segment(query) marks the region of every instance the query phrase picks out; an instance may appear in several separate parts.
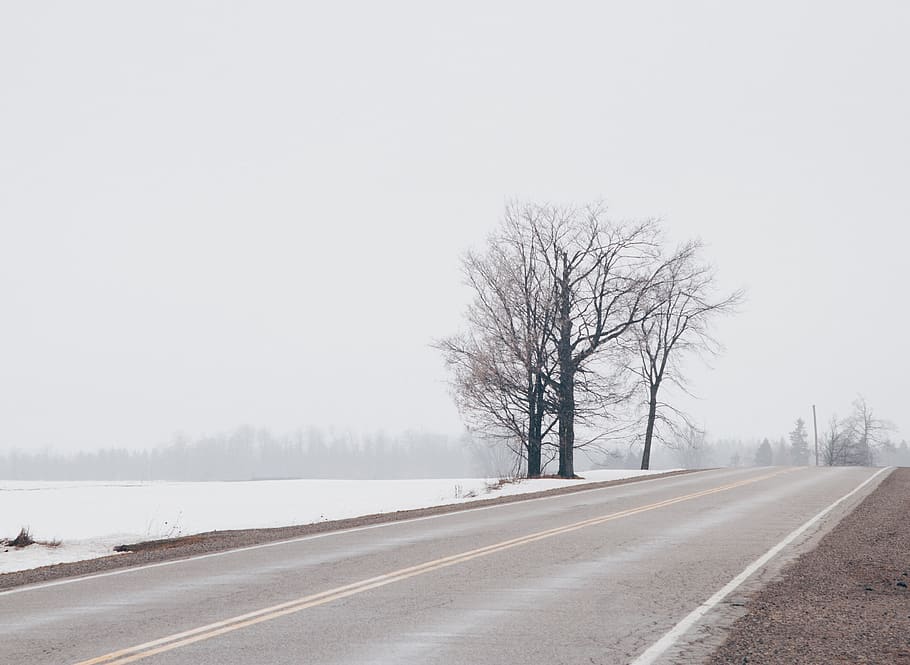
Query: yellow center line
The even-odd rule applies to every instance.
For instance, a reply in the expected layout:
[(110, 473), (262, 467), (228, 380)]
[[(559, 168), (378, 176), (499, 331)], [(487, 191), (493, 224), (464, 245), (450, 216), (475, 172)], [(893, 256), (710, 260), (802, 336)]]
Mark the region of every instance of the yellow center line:
[(74, 665), (122, 665), (260, 623), (338, 600), (397, 582), (512, 548), (593, 526), (736, 488), (771, 478), (794, 470), (786, 469), (668, 499), (643, 506), (624, 510), (537, 532), (468, 551), (433, 560), (272, 606), (178, 633), (80, 662)]

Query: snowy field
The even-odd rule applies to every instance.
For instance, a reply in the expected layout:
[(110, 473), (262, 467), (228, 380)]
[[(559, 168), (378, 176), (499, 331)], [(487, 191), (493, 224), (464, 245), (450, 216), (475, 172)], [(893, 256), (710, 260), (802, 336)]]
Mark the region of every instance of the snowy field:
[(376, 480), (291, 480), (236, 482), (58, 482), (0, 481), (0, 538), (14, 538), (22, 527), (28, 527), (35, 541), (62, 541), (58, 547), (37, 544), (24, 548), (0, 547), (0, 573), (107, 555), (119, 544), (219, 530), (288, 526), (519, 494), (566, 486), (641, 476), (667, 471), (596, 470), (583, 473), (585, 479), (569, 481), (550, 479), (523, 480), (491, 491), (492, 479)]

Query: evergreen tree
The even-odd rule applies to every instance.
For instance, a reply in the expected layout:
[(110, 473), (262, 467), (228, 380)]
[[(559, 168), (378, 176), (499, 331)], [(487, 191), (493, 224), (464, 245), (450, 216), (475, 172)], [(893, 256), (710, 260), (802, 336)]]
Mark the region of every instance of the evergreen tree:
[(805, 426), (805, 422), (802, 418), (798, 418), (795, 424), (795, 428), (789, 433), (790, 445), (790, 455), (792, 464), (797, 465), (807, 465), (809, 458), (808, 439)]
[(771, 466), (773, 459), (773, 453), (771, 445), (768, 439), (765, 438), (757, 450), (755, 458), (755, 466)]

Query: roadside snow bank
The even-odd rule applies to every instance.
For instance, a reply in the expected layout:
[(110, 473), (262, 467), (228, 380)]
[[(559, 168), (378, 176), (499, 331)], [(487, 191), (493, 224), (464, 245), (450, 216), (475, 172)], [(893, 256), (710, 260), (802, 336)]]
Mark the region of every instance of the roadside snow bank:
[(0, 547), (0, 573), (108, 555), (117, 544), (220, 530), (275, 527), (302, 524), (535, 492), (559, 487), (642, 476), (666, 471), (601, 470), (584, 472), (584, 479), (571, 481), (551, 479), (522, 480), (491, 491), (494, 480), (476, 479), (383, 480), (294, 480), (231, 482), (58, 482), (0, 481), (0, 538), (13, 538), (22, 527), (29, 527), (32, 537), (40, 541), (62, 540), (59, 546), (32, 545), (26, 548)]

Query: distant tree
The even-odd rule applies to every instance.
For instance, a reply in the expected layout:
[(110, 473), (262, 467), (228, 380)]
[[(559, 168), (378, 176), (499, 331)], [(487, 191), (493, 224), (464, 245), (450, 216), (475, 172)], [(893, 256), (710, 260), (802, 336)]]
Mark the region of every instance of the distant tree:
[(668, 440), (665, 445), (673, 451), (681, 466), (688, 469), (705, 467), (711, 455), (711, 448), (707, 441), (706, 432), (687, 422), (683, 427), (677, 428), (676, 433), (673, 438)]
[(771, 445), (768, 439), (766, 437), (762, 442), (757, 450), (755, 458), (755, 466), (770, 466), (773, 462), (773, 453)]
[(874, 464), (879, 450), (883, 447), (887, 439), (887, 434), (893, 427), (890, 423), (876, 417), (863, 396), (859, 395), (853, 403), (853, 410), (842, 427), (850, 443), (847, 455), (847, 464), (869, 466)]
[(701, 256), (703, 247), (700, 242), (692, 241), (679, 247), (672, 255), (662, 262), (662, 273), (649, 293), (653, 301), (648, 316), (635, 325), (632, 356), (634, 360), (629, 369), (637, 378), (645, 397), (646, 408), (644, 445), (640, 469), (649, 469), (652, 444), (654, 437), (662, 438), (658, 424), (664, 424), (672, 431), (679, 416), (686, 420), (679, 410), (660, 400), (660, 389), (666, 381), (685, 390), (685, 378), (680, 360), (689, 355), (713, 356), (720, 352), (721, 346), (710, 332), (710, 324), (716, 316), (732, 312), (743, 299), (743, 291), (738, 291), (728, 294), (718, 294), (715, 271)]
[(891, 446), (887, 451), (889, 460), (888, 463), (895, 466), (910, 466), (910, 449), (906, 440), (902, 440), (899, 444)]
[(822, 434), (821, 457), (822, 463), (827, 466), (841, 466), (849, 464), (851, 443), (848, 432), (844, 431), (841, 421), (834, 415), (830, 419), (827, 431)]
[(809, 458), (808, 439), (804, 420), (798, 417), (793, 430), (789, 433), (790, 447), (790, 455), (791, 463), (795, 465), (807, 465)]
[(406, 433), (390, 438), (381, 434), (354, 441), (349, 433), (335, 436), (326, 444), (319, 429), (277, 436), (264, 429), (240, 427), (228, 432), (209, 434), (194, 440), (178, 432), (170, 444), (149, 450), (106, 449), (72, 454), (60, 453), (49, 455), (45, 452), (0, 454), (0, 477), (38, 480), (163, 480), (186, 481), (238, 480), (291, 478), (427, 478), (463, 477), (474, 473), (471, 443), (426, 433)]
[(516, 471), (515, 464), (515, 453), (507, 446), (503, 446), (499, 441), (487, 439), (473, 439), (469, 437), (467, 441), (474, 463), (474, 472), (486, 478), (502, 478), (513, 477)]
[(722, 462), (728, 466), (737, 467), (751, 464), (753, 460), (754, 451), (747, 452), (742, 441), (737, 439), (727, 438), (720, 438), (712, 441), (711, 449), (715, 462)]
[(863, 397), (859, 396), (853, 403), (851, 414), (841, 421), (835, 416), (830, 420), (828, 431), (823, 434), (821, 455), (823, 464), (831, 466), (870, 466), (875, 464), (877, 456), (887, 447), (888, 441), (887, 433), (894, 428), (888, 421), (877, 418)]
[(778, 465), (789, 465), (791, 461), (790, 451), (785, 439), (782, 436), (777, 442), (774, 451), (772, 463)]

